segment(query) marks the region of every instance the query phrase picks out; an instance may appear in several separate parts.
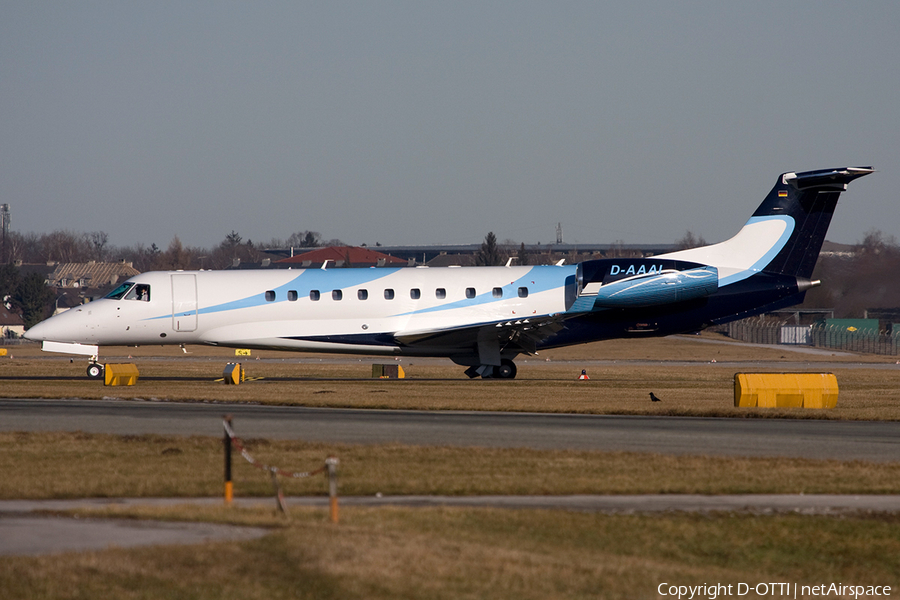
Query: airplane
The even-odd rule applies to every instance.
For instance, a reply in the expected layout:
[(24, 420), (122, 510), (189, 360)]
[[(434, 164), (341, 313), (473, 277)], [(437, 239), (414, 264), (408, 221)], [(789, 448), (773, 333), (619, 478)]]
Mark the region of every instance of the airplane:
[(837, 201), (849, 182), (875, 171), (871, 166), (782, 173), (765, 199), (735, 236), (720, 243), (643, 258), (609, 258), (566, 265), (470, 267), (326, 268), (276, 270), (148, 272), (132, 277), (103, 298), (56, 315), (27, 330), (25, 338), (42, 341), (44, 350), (89, 356), (88, 377), (103, 378), (98, 347), (197, 344), (238, 348), (385, 355), (397, 357), (446, 357), (463, 367), (469, 377), (513, 379), (516, 375), (515, 357), (548, 349), (601, 340), (686, 333), (801, 303), (807, 290), (821, 283), (810, 279)]

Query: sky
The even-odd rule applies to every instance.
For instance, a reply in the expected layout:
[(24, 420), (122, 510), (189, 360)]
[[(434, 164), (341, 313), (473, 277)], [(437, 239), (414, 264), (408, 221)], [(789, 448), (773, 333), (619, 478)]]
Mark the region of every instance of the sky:
[(673, 243), (689, 231), (711, 242), (727, 239), (740, 228), (783, 172), (872, 164), (879, 172), (851, 184), (838, 207), (827, 239), (854, 244), (873, 228), (900, 239), (900, 1), (853, 2), (824, 0), (733, 2), (712, 1), (400, 2), (79, 1), (75, 2), (0, 0), (0, 203), (10, 204), (12, 231), (105, 231), (113, 245), (166, 245), (177, 235), (186, 246), (215, 247), (233, 230), (258, 244), (308, 229), (353, 245), (474, 244), (488, 233), (527, 244), (555, 242), (557, 222), (567, 243)]

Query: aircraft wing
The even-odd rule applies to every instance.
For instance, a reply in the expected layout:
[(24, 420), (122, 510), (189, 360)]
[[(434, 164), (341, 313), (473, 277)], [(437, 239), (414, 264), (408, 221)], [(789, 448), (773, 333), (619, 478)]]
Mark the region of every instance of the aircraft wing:
[(393, 335), (399, 344), (410, 347), (429, 347), (438, 346), (463, 350), (474, 350), (488, 346), (498, 346), (500, 350), (516, 350), (523, 353), (534, 354), (538, 343), (562, 329), (564, 320), (572, 316), (561, 313), (556, 315), (477, 324), (444, 329), (399, 332)]

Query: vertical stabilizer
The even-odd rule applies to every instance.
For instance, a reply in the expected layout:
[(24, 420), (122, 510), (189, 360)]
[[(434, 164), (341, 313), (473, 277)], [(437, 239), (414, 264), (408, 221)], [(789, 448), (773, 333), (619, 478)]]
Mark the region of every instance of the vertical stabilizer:
[(719, 287), (740, 281), (760, 272), (792, 276), (807, 281), (811, 276), (839, 197), (850, 181), (874, 172), (871, 167), (848, 167), (844, 168), (781, 174), (774, 187), (742, 229), (733, 238), (717, 244), (665, 254), (658, 257), (687, 261), (713, 266), (719, 270)]
[(753, 218), (761, 218), (786, 215), (792, 219), (794, 224), (793, 233), (781, 249), (763, 270), (767, 272), (791, 275), (803, 278), (811, 277), (828, 228), (841, 192), (845, 191), (849, 182), (875, 171), (870, 167), (850, 167), (846, 168), (782, 174), (775, 186), (754, 214)]

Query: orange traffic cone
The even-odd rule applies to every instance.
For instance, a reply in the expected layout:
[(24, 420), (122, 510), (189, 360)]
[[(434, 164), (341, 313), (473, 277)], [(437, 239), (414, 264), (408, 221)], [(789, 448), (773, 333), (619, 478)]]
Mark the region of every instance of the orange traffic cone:
[(588, 375), (586, 374), (586, 370), (583, 369), (578, 379), (581, 380), (588, 380), (590, 379)]

